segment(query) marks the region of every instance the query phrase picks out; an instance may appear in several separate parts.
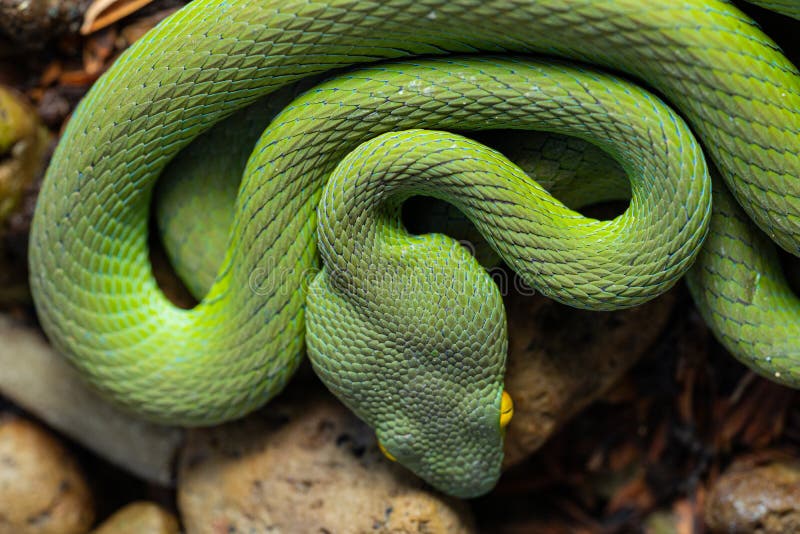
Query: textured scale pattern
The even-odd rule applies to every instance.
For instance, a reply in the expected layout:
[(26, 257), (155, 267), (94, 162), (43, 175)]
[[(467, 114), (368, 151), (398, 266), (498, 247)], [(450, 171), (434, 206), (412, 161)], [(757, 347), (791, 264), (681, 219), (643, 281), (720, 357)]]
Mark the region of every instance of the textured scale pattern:
[(217, 127), (199, 137), (176, 157), (165, 169), (156, 186), (154, 205), (159, 231), (173, 268), (193, 296), (199, 299), (206, 295), (214, 281), (225, 252), (239, 186), (249, 154), (265, 127), (274, 117), (298, 92), (296, 86), (291, 86), (238, 112), (226, 120), (230, 127)]
[(796, 0), (750, 0), (751, 3), (762, 7), (785, 15), (796, 19), (800, 19), (800, 3)]
[(800, 344), (800, 301), (792, 291), (782, 270), (776, 250), (768, 238), (754, 226), (718, 180), (715, 184), (712, 222), (707, 242), (687, 278), (692, 295), (705, 320), (725, 347), (747, 365), (774, 381), (795, 387), (800, 383), (800, 368), (797, 355)]
[[(539, 291), (574, 306), (610, 309), (635, 305), (661, 294), (689, 269), (707, 230), (711, 187), (694, 131), (725, 183), (743, 210), (767, 236), (791, 253), (800, 253), (800, 149), (800, 76), (778, 47), (735, 7), (721, 0), (323, 0), (194, 0), (126, 50), (77, 108), (53, 157), (37, 204), (30, 244), (31, 286), (41, 323), (55, 346), (64, 352), (93, 385), (120, 404), (153, 420), (191, 425), (211, 424), (242, 415), (260, 406), (282, 389), (305, 351), (307, 290), (319, 289), (326, 298), (309, 301), (310, 351), (328, 386), (374, 427), (390, 453), (443, 490), (463, 496), (484, 492), (495, 480), (502, 432), (498, 427), (504, 349), (502, 313), (450, 314), (437, 323), (434, 299), (401, 308), (375, 285), (377, 304), (364, 301), (368, 284), (357, 277), (341, 287), (319, 276), (317, 207), (330, 174), (353, 152), (403, 130), (537, 129), (584, 138), (608, 153), (631, 180), (629, 210), (613, 221), (594, 221), (574, 212), (506, 160), (466, 142), (484, 174), (458, 169), (472, 181), (444, 196), (423, 186), (413, 190), (445, 199), (467, 213), (497, 253)], [(150, 201), (156, 181), (168, 165), (167, 174), (244, 171), (224, 249), (192, 257), (194, 237), (180, 237), (182, 222), (163, 205), (160, 221), (173, 260), (201, 301), (192, 311), (175, 308), (155, 285), (148, 258), (147, 231)], [(718, 335), (742, 359), (769, 376), (796, 386), (799, 364), (789, 351), (758, 339), (768, 331), (770, 300), (742, 299), (737, 290), (760, 299), (759, 285), (730, 265), (753, 266), (730, 255), (746, 245), (702, 252), (691, 288)], [(176, 155), (215, 124), (268, 94), (337, 70), (338, 76), (310, 89), (282, 109), (260, 137), (245, 165), (246, 148), (230, 149), (237, 169), (207, 165), (228, 135), (223, 128)], [(451, 364), (449, 354), (479, 352), (472, 386), (464, 383), (467, 371), (440, 374), (448, 386), (466, 388), (460, 395), (422, 375), (421, 384), (441, 391), (446, 400), (404, 393), (409, 373), (386, 373), (386, 366), (397, 357), (405, 335), (413, 353)], [(428, 264), (456, 282), (439, 291), (471, 310), (474, 302), (496, 301), (475, 262), (447, 237), (429, 237)], [(321, 243), (329, 251), (323, 273), (339, 260), (354, 268), (368, 243), (369, 221), (360, 217)], [(651, 94), (617, 78), (587, 68), (494, 56), (467, 59), (450, 54), (544, 53), (618, 70), (653, 87), (686, 119), (688, 126)], [(483, 428), (481, 442), (461, 441), (455, 460), (456, 424)], [(732, 201), (713, 213), (721, 221), (745, 220)], [(515, 180), (502, 188), (480, 182), (500, 169)], [(253, 122), (236, 139), (256, 139), (259, 117), (250, 109), (243, 118)], [(409, 280), (418, 280), (420, 260), (398, 263)], [(449, 403), (456, 403), (469, 421), (441, 415)], [(713, 222), (710, 242), (729, 231), (726, 222)], [(465, 275), (449, 272), (444, 256), (466, 269)], [(451, 334), (429, 332), (430, 327), (457, 323)], [(400, 233), (389, 211), (397, 247), (409, 238)], [(460, 338), (466, 331), (485, 336), (484, 344)], [(375, 171), (379, 185), (392, 183), (392, 177)], [(365, 350), (378, 360), (357, 366)], [(411, 430), (420, 440), (411, 445), (402, 439)], [(776, 293), (792, 308), (791, 296), (776, 289)], [(358, 70), (351, 67), (404, 57)], [(179, 193), (168, 202), (190, 203)], [(576, 206), (591, 194), (575, 194)], [(379, 195), (383, 185), (362, 193)], [(351, 364), (350, 375), (336, 373)], [(356, 389), (370, 383), (370, 394)], [(447, 58), (415, 60), (420, 55)]]
[[(609, 285), (604, 292), (627, 290), (624, 283), (614, 283), (613, 267), (619, 258), (634, 270), (647, 269), (648, 258), (633, 259), (631, 252), (652, 243), (651, 230), (655, 221), (685, 206), (687, 218), (677, 217), (678, 234), (695, 234), (686, 240), (697, 247), (705, 234), (709, 205), (707, 178), (699, 150), (689, 139), (682, 157), (671, 161), (666, 151), (652, 151), (652, 134), (647, 124), (671, 127), (660, 134), (669, 139), (689, 135), (681, 121), (656, 104), (642, 129), (610, 134), (610, 143), (628, 147), (630, 158), (639, 164), (631, 172), (633, 196), (629, 210), (615, 221), (593, 221), (568, 210), (500, 154), (457, 135), (419, 130), (383, 134), (357, 148), (341, 162), (326, 185), (318, 210), (319, 245), (324, 267), (308, 290), (307, 324), (309, 357), (322, 380), (357, 414), (375, 428), (386, 450), (435, 486), (459, 496), (474, 496), (492, 488), (499, 474), (501, 458), (500, 400), (507, 343), (501, 295), (490, 277), (459, 243), (440, 234), (412, 236), (404, 231), (400, 218), (401, 203), (415, 193), (449, 200), (467, 216), (507, 262), (533, 286), (537, 283), (548, 257), (536, 253), (542, 249), (563, 251), (564, 266), (581, 265), (585, 271), (572, 274), (577, 285), (599, 271)], [(584, 110), (581, 105), (626, 109), (613, 92), (603, 90), (615, 81), (599, 76), (591, 82), (585, 81), (568, 118), (546, 106), (528, 106), (530, 121), (542, 113), (553, 130), (563, 121), (574, 135), (610, 126), (621, 119), (612, 113), (597, 123), (592, 108)], [(564, 67), (533, 67), (544, 102), (558, 103), (559, 93), (578, 94), (578, 71), (573, 79), (563, 77)], [(670, 258), (678, 264), (654, 270), (659, 273), (684, 272), (692, 253), (677, 242), (662, 249), (661, 258)], [(673, 195), (654, 194), (662, 162), (676, 165), (662, 175), (676, 178), (660, 185)], [(477, 62), (483, 72), (498, 79), (514, 79), (510, 72), (503, 76), (489, 64)], [(509, 65), (524, 76), (524, 64)], [(665, 273), (663, 285), (669, 286), (671, 277)], [(543, 279), (559, 277), (551, 271)], [(341, 240), (344, 231), (352, 238)]]

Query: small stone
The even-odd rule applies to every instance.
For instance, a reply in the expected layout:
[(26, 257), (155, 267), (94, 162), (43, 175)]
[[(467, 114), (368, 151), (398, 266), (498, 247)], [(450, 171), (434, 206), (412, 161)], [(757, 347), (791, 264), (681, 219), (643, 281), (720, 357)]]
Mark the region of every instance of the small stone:
[(15, 92), (0, 85), (0, 303), (17, 302), (26, 302), (29, 298), (26, 264), (26, 257), (15, 254), (7, 242), (9, 221), (18, 216), (25, 209), (21, 200), (43, 170), (49, 138), (48, 133), (39, 122), (35, 111)]
[(40, 125), (34, 109), (26, 103), (19, 94), (0, 85), (0, 224), (15, 210), (25, 188), (30, 185), (44, 164), (44, 151), (47, 145), (48, 136), (46, 130)]
[(0, 313), (0, 394), (32, 413), (52, 427), (65, 434), (107, 460), (146, 480), (163, 485), (172, 484), (174, 459), (183, 434), (181, 429), (147, 422), (111, 404), (88, 386), (68, 362), (66, 358), (49, 345), (40, 329), (13, 318), (10, 314)]
[(0, 0), (0, 35), (5, 35), (21, 50), (36, 50), (41, 49), (54, 38), (67, 33), (77, 33), (84, 12), (88, 4), (88, 0)]
[(713, 532), (770, 534), (787, 534), (800, 532), (800, 461), (779, 460), (762, 466), (753, 466), (743, 461), (733, 464), (713, 485), (706, 505), (705, 518), (709, 527)]
[(96, 529), (91, 534), (178, 534), (180, 530), (177, 519), (174, 515), (155, 503), (147, 502), (135, 502), (127, 505), (113, 514)]
[[(462, 533), (475, 532), (474, 521), (465, 504), (435, 492), (402, 467), (389, 461), (380, 453), (372, 430), (328, 394), (304, 394), (302, 399), (296, 394), (290, 399), (285, 398), (271, 403), (266, 410), (241, 421), (214, 428), (191, 430), (180, 459), (178, 503), (186, 531), (196, 533), (239, 532), (323, 532)], [(291, 387), (299, 391), (296, 380)]]
[(656, 510), (648, 515), (644, 521), (644, 527), (649, 534), (679, 534), (680, 531), (677, 527), (676, 522), (677, 524), (676, 518), (673, 512), (669, 510)]
[(86, 481), (75, 460), (57, 440), (38, 426), (24, 419), (3, 413), (0, 417), (0, 534), (79, 534), (87, 531), (95, 518), (92, 498)]

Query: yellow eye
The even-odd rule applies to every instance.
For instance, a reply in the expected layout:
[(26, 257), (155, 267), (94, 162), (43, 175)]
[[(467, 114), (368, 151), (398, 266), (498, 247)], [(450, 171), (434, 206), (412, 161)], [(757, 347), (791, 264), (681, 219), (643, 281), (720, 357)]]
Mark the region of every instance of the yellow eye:
[(501, 402), (500, 415), (500, 427), (504, 428), (508, 425), (511, 420), (513, 416), (514, 410), (513, 405), (513, 401), (510, 395), (504, 390), (502, 394)]
[(395, 462), (397, 461), (395, 457), (390, 453), (389, 453), (380, 441), (378, 441), (378, 446), (380, 450), (384, 455), (385, 457), (391, 461)]

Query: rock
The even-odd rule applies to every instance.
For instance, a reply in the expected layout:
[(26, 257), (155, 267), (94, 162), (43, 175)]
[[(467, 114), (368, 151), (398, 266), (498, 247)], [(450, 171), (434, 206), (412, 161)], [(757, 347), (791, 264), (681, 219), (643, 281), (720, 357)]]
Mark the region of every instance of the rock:
[(399, 465), (391, 463), (380, 453), (372, 430), (329, 395), (298, 393), (302, 386), (295, 380), (290, 387), (295, 394), (273, 402), (263, 411), (238, 422), (209, 429), (190, 430), (180, 458), (178, 504), (187, 531), (193, 533), (240, 532), (323, 532), (462, 533), (475, 531), (474, 522), (465, 504), (445, 497), (426, 488), (423, 482)]
[(25, 188), (30, 185), (43, 166), (44, 162), (43, 155), (48, 142), (48, 134), (39, 122), (35, 112), (28, 104), (23, 101), (21, 96), (7, 88), (0, 86), (0, 222), (5, 221), (16, 207)]
[(35, 111), (22, 100), (21, 96), (0, 85), (0, 303), (12, 301), (28, 301), (27, 276), (25, 258), (12, 249), (6, 241), (9, 220), (20, 210), (21, 201), (26, 190), (30, 188), (43, 169), (49, 137), (47, 132), (37, 119)]
[(155, 503), (147, 502), (134, 502), (120, 509), (100, 525), (97, 529), (93, 530), (91, 534), (178, 534), (180, 531), (177, 519), (174, 515)]
[(700, 528), (697, 510), (698, 506), (696, 501), (688, 499), (680, 499), (672, 503), (671, 507), (658, 508), (648, 513), (643, 519), (643, 530), (648, 534), (679, 534), (696, 531)]
[(65, 534), (86, 532), (94, 519), (92, 499), (87, 483), (79, 469), (75, 460), (59, 442), (39, 427), (28, 421), (4, 413), (0, 418), (0, 533), (19, 534)]
[(173, 461), (183, 434), (181, 429), (147, 423), (113, 406), (89, 388), (80, 378), (64, 357), (49, 346), (39, 330), (0, 313), (0, 393), (39, 417), (51, 426), (69, 436), (109, 461), (149, 481), (165, 485), (172, 484)]
[(665, 327), (676, 302), (675, 292), (671, 291), (649, 303), (633, 309), (611, 312), (594, 312), (570, 308), (539, 296), (527, 297), (513, 291), (506, 299), (509, 334), (509, 358), (504, 385), (514, 401), (514, 415), (507, 432), (504, 463), (506, 467), (516, 464), (538, 449), (559, 427), (612, 386), (654, 343)]
[(649, 534), (678, 534), (680, 533), (674, 513), (670, 510), (656, 510), (648, 515), (643, 521), (645, 530)]
[(77, 33), (85, 10), (89, 0), (0, 0), (0, 32), (13, 42), (19, 50), (36, 50), (41, 49), (54, 38), (67, 33)]
[(744, 461), (733, 464), (713, 485), (706, 505), (705, 519), (710, 529), (715, 532), (772, 534), (800, 532), (800, 462), (793, 460), (778, 460), (762, 466), (754, 466)]

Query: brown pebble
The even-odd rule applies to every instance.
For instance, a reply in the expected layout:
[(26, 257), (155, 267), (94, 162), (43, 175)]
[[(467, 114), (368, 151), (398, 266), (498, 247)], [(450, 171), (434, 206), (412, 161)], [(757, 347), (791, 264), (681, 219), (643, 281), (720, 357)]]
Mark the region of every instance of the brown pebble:
[[(16, 225), (12, 222), (28, 208), (24, 201), (28, 192), (35, 187), (36, 180), (42, 173), (46, 159), (49, 142), (48, 133), (39, 122), (35, 112), (27, 103), (21, 95), (10, 89), (0, 85), (0, 303), (26, 301), (28, 297), (26, 262), (26, 258), (14, 253), (13, 244), (9, 239), (11, 227)], [(27, 231), (21, 240), (27, 244)]]
[(8, 88), (0, 86), (0, 223), (4, 222), (16, 209), (24, 190), (32, 183), (44, 164), (44, 151), (47, 145), (48, 134), (40, 124), (32, 107), (25, 101), (21, 95)]
[(0, 534), (78, 534), (87, 532), (94, 519), (94, 509), (88, 485), (75, 460), (55, 438), (37, 425), (24, 419), (6, 414), (0, 416)]
[(0, 33), (8, 37), (20, 51), (42, 49), (52, 39), (66, 33), (77, 33), (88, 0), (0, 0)]
[(120, 509), (100, 525), (97, 529), (93, 530), (91, 534), (178, 534), (180, 530), (177, 519), (173, 514), (157, 504), (149, 502), (133, 502)]
[(307, 395), (272, 402), (265, 411), (238, 422), (209, 429), (198, 429), (190, 432), (180, 460), (178, 502), (185, 528), (192, 533), (285, 531), (290, 532), (323, 532), (466, 533), (475, 531), (473, 520), (465, 504), (436, 493), (402, 467), (387, 460), (379, 451), (372, 430), (329, 395)]
[(773, 462), (762, 466), (751, 466), (741, 462), (732, 466), (718, 479), (712, 488), (706, 505), (705, 518), (709, 527), (713, 532), (771, 534), (794, 534), (800, 531), (800, 462), (791, 460)]

